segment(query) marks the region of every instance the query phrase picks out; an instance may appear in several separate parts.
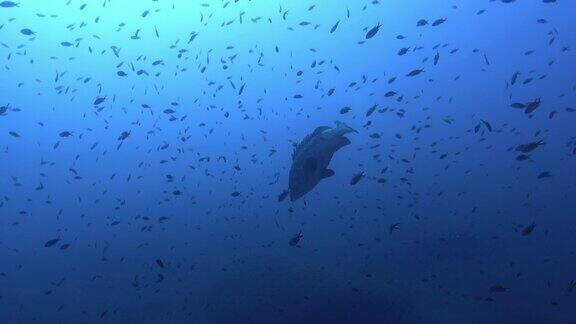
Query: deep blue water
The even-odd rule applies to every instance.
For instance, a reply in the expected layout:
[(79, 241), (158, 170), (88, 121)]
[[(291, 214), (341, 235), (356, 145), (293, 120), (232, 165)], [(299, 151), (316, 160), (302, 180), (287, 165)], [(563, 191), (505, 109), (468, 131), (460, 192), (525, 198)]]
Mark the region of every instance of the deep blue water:
[[(576, 2), (569, 0), (374, 0), (295, 1), (239, 0), (113, 0), (0, 1), (0, 291), (0, 323), (576, 323), (576, 41)], [(341, 121), (358, 132), (346, 134), (351, 143), (335, 153), (328, 167), (335, 172), (297, 201), (285, 198), (295, 146), (320, 125), (333, 127)]]

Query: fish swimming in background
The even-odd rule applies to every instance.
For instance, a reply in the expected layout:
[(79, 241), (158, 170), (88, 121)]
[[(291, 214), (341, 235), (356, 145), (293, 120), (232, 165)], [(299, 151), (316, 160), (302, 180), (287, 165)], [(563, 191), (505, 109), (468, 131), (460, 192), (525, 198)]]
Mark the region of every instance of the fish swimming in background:
[(290, 246), (297, 246), (303, 237), (301, 230), (299, 233), (292, 236), (288, 243), (289, 243)]
[(0, 7), (6, 8), (19, 7), (19, 4), (12, 1), (3, 1), (1, 2), (0, 3)]
[(343, 135), (356, 131), (345, 124), (341, 122), (336, 122), (336, 127), (332, 128), (327, 126), (319, 126), (310, 134), (305, 137), (296, 147), (293, 154), (293, 160), (289, 175), (289, 189), (291, 202), (303, 196), (310, 191), (323, 179), (334, 175), (334, 171), (327, 168), (335, 152), (350, 143), (349, 139)]
[(379, 22), (378, 24), (370, 29), (365, 36), (366, 39), (369, 39), (375, 36), (378, 32), (381, 25)]

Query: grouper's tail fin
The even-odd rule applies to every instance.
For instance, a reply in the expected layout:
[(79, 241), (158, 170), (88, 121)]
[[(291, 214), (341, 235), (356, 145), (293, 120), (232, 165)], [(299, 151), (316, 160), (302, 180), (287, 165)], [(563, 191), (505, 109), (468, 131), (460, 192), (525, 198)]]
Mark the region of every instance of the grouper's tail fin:
[(356, 130), (350, 127), (343, 122), (337, 121), (335, 122), (336, 126), (336, 129), (340, 130), (342, 133), (343, 134), (353, 132), (358, 133)]

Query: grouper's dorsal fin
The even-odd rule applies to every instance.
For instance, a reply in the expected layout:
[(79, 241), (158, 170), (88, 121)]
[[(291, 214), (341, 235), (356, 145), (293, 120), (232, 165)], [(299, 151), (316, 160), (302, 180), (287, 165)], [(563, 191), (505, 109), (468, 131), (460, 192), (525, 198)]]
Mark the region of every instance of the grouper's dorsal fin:
[(332, 127), (324, 126), (321, 126), (317, 127), (311, 135), (311, 136), (315, 136), (325, 131), (326, 130), (331, 128)]

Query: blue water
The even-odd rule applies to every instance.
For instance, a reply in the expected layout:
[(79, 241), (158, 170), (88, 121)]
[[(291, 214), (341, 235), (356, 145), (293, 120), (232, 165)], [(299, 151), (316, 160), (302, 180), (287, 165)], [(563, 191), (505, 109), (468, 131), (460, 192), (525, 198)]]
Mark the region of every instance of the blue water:
[[(247, 1), (16, 0), (0, 2), (0, 311), (1, 323), (576, 323), (576, 31), (574, 1), (504, 0)], [(334, 126), (338, 120), (358, 131), (346, 135), (351, 143), (335, 153), (329, 165), (335, 173), (298, 200), (278, 199), (287, 190), (294, 146), (319, 126)]]

